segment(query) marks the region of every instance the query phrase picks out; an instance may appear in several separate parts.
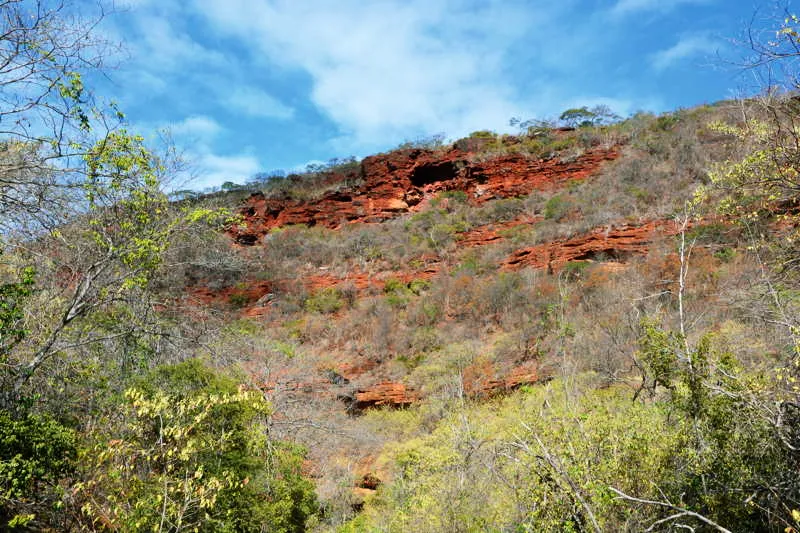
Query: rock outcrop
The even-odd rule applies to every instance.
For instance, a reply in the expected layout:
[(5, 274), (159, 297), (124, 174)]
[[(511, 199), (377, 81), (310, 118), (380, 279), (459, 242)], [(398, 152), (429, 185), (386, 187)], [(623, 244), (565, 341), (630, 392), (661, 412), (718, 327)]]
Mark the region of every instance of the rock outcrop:
[(357, 222), (367, 223), (384, 221), (421, 208), (425, 200), (442, 191), (454, 190), (465, 192), (472, 203), (481, 203), (491, 199), (521, 196), (535, 191), (561, 187), (567, 182), (584, 179), (596, 171), (603, 162), (615, 159), (620, 153), (616, 148), (606, 149), (596, 148), (571, 161), (533, 159), (518, 153), (508, 154), (485, 160), (476, 160), (474, 154), (455, 148), (442, 152), (418, 149), (399, 150), (365, 158), (360, 165), (361, 185), (328, 193), (316, 200), (304, 201), (268, 198), (261, 193), (252, 194), (241, 211), (243, 224), (230, 228), (229, 232), (238, 244), (254, 245), (273, 228), (294, 224), (319, 225), (335, 229), (343, 224)]
[(486, 225), (475, 227), (459, 235), (457, 239), (459, 246), (466, 247), (472, 247), (488, 245), (501, 241), (505, 238), (503, 233), (516, 227), (534, 224), (542, 219), (542, 217), (532, 217), (527, 215), (523, 215), (510, 221)]
[[(588, 261), (601, 262), (619, 270), (631, 257), (645, 255), (656, 236), (676, 235), (681, 230), (674, 221), (657, 220), (637, 224), (608, 225), (596, 228), (585, 234), (517, 250), (503, 261), (501, 268), (508, 271), (530, 268), (558, 272), (571, 262)], [(394, 279), (407, 284), (414, 280), (430, 280), (443, 269), (438, 258), (429, 258), (423, 268), (406, 271), (388, 271), (372, 273), (353, 271), (342, 277), (323, 272), (306, 273), (299, 280), (306, 290), (312, 293), (331, 287), (350, 287), (362, 295), (366, 293), (377, 293), (383, 290), (387, 280)], [(206, 303), (234, 303), (242, 308), (243, 315), (253, 317), (268, 315), (272, 301), (271, 296), (274, 291), (286, 290), (295, 280), (250, 281), (243, 284), (243, 289), (227, 288), (215, 291), (202, 286), (195, 287), (190, 293), (196, 300)], [(535, 223), (538, 219), (526, 216), (522, 216), (508, 222), (476, 227), (458, 237), (459, 247), (476, 247), (494, 244), (504, 239), (503, 231), (519, 226)]]
[(521, 386), (533, 384), (539, 382), (542, 378), (538, 364), (534, 361), (525, 361), (506, 370), (498, 369), (497, 365), (487, 361), (479, 364), (474, 364), (466, 368), (463, 373), (462, 382), (465, 394), (470, 397), (477, 398), (487, 398), (513, 390)]
[(400, 408), (407, 407), (419, 400), (419, 396), (417, 392), (402, 383), (390, 382), (387, 381), (376, 384), (372, 386), (357, 390), (349, 402), (348, 408), (351, 412), (358, 413), (362, 412), (367, 409), (375, 407), (387, 407)]
[(623, 262), (631, 256), (646, 254), (652, 241), (656, 235), (675, 235), (681, 230), (674, 221), (651, 221), (646, 223), (615, 226), (611, 225), (597, 228), (587, 234), (563, 240), (555, 241), (519, 250), (515, 252), (503, 262), (502, 268), (506, 270), (516, 270), (524, 268), (546, 269), (552, 273), (561, 269), (568, 263), (575, 261), (593, 261), (597, 260), (617, 262)]

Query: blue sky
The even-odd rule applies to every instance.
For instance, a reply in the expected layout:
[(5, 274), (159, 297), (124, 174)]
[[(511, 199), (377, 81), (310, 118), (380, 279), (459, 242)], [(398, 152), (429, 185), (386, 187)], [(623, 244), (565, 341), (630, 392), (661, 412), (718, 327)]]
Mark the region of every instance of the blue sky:
[(404, 141), (438, 133), (454, 139), (479, 129), (510, 131), (509, 118), (549, 118), (573, 106), (606, 104), (623, 116), (642, 109), (657, 112), (729, 98), (749, 79), (717, 58), (738, 56), (729, 39), (740, 36), (758, 2), (736, 0), (127, 0), (121, 10), (106, 19), (103, 30), (126, 45), (126, 57), (101, 85), (100, 93), (116, 98), (135, 129), (149, 134), (166, 127), (191, 161), (197, 177), (192, 186), (197, 189), (231, 180), (242, 183), (257, 172), (296, 168), (335, 157), (362, 156), (392, 148)]

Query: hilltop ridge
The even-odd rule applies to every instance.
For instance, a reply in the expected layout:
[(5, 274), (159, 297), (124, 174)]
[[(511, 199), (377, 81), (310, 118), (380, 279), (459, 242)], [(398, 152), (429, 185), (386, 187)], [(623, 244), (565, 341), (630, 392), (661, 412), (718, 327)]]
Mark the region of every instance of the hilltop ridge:
[[(534, 191), (554, 190), (566, 186), (569, 181), (585, 179), (603, 163), (619, 157), (619, 147), (593, 148), (569, 161), (557, 158), (539, 159), (515, 153), (483, 160), (476, 158), (476, 153), (453, 147), (443, 151), (416, 149), (397, 150), (383, 155), (370, 156), (361, 161), (355, 174), (360, 185), (326, 193), (319, 199), (306, 201), (281, 198), (266, 198), (263, 193), (254, 193), (240, 212), (244, 223), (231, 229), (234, 239), (241, 244), (254, 244), (272, 229), (292, 224), (319, 225), (336, 229), (344, 223), (381, 222), (407, 213), (419, 211), (438, 193), (446, 191), (460, 191), (467, 195), (470, 203), (477, 205), (493, 199), (525, 196)], [(328, 185), (354, 178), (352, 172), (347, 175), (330, 174)]]
[[(664, 247), (682, 228), (672, 215), (680, 204), (674, 202), (698, 184), (707, 147), (721, 147), (720, 140), (697, 127), (722, 108), (675, 113), (674, 118), (642, 117), (613, 126), (558, 130), (546, 134), (556, 150), (520, 151), (520, 144), (540, 141), (542, 135), (518, 138), (495, 136), (466, 139), (438, 149), (404, 148), (349, 163), (341, 172), (334, 168), (313, 177), (321, 192), (314, 193), (297, 178), (249, 194), (235, 207), (240, 219), (227, 229), (231, 254), (250, 265), (234, 281), (219, 285), (206, 275), (189, 284), (187, 302), (255, 322), (272, 340), (251, 354), (247, 368), (287, 422), (300, 414), (287, 407), (298, 401), (314, 406), (318, 418), (357, 428), (372, 409), (403, 408), (436, 402), (442, 391), (422, 370), (446, 353), (448, 343), (470, 342), (478, 351), (462, 364), (454, 385), (466, 398), (482, 402), (559, 376), (561, 364), (556, 361), (548, 305), (578, 306), (588, 291), (610, 291), (625, 278), (656, 288), (666, 276), (672, 288), (678, 258)], [(369, 446), (352, 456), (357, 464), (351, 475), (386, 482), (393, 474), (375, 462), (377, 450)], [(734, 232), (719, 243), (707, 242), (695, 252), (695, 260), (719, 267), (725, 264), (714, 257), (736, 240)], [(308, 468), (325, 494), (327, 459), (312, 451)], [(712, 218), (691, 231), (718, 233), (722, 226)], [(505, 347), (509, 330), (520, 337), (520, 348)], [(375, 488), (356, 487), (353, 498), (359, 502)], [(679, 134), (699, 139), (691, 145), (673, 142)], [(532, 316), (526, 316), (525, 301), (539, 301)], [(567, 287), (571, 295), (566, 302), (556, 296)], [(675, 167), (687, 178), (682, 183), (674, 179)], [(586, 360), (578, 364), (596, 368), (599, 362)], [(667, 191), (659, 188), (670, 181), (675, 189)], [(266, 359), (268, 371), (257, 370)], [(687, 147), (698, 154), (686, 158)]]

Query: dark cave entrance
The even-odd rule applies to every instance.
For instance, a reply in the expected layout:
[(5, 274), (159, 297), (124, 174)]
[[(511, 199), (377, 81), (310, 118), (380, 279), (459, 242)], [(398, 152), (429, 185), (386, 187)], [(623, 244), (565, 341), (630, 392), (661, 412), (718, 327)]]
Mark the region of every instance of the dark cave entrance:
[(420, 165), (413, 170), (410, 176), (411, 183), (418, 188), (429, 184), (455, 179), (458, 175), (458, 168), (455, 162), (446, 161), (441, 163)]

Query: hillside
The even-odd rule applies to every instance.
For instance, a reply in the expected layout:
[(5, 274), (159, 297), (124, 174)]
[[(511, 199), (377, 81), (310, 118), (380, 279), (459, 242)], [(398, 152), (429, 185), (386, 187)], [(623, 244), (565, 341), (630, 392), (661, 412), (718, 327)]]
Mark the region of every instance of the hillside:
[[(800, 15), (760, 11), (747, 28), (743, 63), (756, 80), (770, 80), (750, 96), (656, 114), (641, 111), (621, 118), (605, 105), (570, 107), (553, 119), (504, 117), (513, 110), (551, 109), (568, 101), (685, 102), (720, 98), (720, 81), (691, 62), (711, 47), (709, 24), (733, 24), (736, 5), (624, 1), (551, 6), (540, 3), (443, 4), (382, 2), (374, 9), (329, 2), (133, 2), (129, 12), (101, 2), (0, 1), (0, 530), (18, 532), (520, 533), (525, 532), (800, 532), (800, 75)], [(446, 126), (463, 133), (477, 126), (516, 128), (513, 134), (479, 130), (452, 142), (435, 134), (359, 160), (353, 157), (309, 164), (303, 173), (258, 173), (269, 157), (293, 165), (341, 148), (385, 147), (399, 136)], [(131, 39), (132, 66), (109, 72), (126, 55), (115, 38)], [(180, 188), (193, 175), (205, 193)], [(117, 102), (134, 107), (130, 119)]]
[[(654, 509), (638, 506), (639, 518), (623, 518), (633, 509), (592, 485), (595, 474), (624, 492), (665, 490), (681, 458), (670, 454), (682, 431), (668, 405), (679, 391), (648, 362), (647, 350), (695, 346), (710, 360), (732, 352), (748, 372), (758, 372), (779, 361), (792, 339), (767, 320), (757, 282), (761, 267), (746, 229), (717, 207), (721, 191), (690, 205), (695, 189), (710, 184), (709, 171), (724, 161), (739, 158), (747, 147), (711, 123), (738, 121), (738, 103), (724, 102), (660, 116), (641, 114), (615, 125), (523, 134), (515, 137), (482, 134), (445, 147), (400, 149), (318, 174), (265, 183), (262, 190), (218, 196), (215, 205), (240, 197), (239, 219), (209, 246), (192, 243), (182, 291), (172, 291), (180, 308), (191, 310), (192, 319), (220, 325), (213, 353), (239, 362), (276, 409), (270, 425), (275, 436), (305, 445), (309, 452), (303, 471), (315, 481), (323, 510), (321, 530), (344, 524), (342, 531), (481, 531), (490, 524), (499, 531), (520, 520), (549, 529), (588, 528), (586, 512), (574, 491), (610, 508), (602, 516), (603, 530), (636, 529)], [(528, 479), (545, 471), (564, 476), (558, 461), (570, 461), (579, 480)], [(638, 474), (623, 467), (637, 448), (655, 455), (647, 465), (637, 455)], [(767, 240), (783, 238), (788, 226), (764, 221)], [(711, 463), (731, 459), (713, 445)], [(536, 498), (554, 502), (534, 512)], [(308, 183), (325, 183), (311, 196)]]
[(707, 531), (796, 531), (800, 517), (798, 379), (797, 187), (796, 99), (789, 93), (570, 127), (530, 126), (511, 136), (482, 131), (449, 144), (419, 142), (359, 160), (339, 160), (303, 174), (263, 177), (207, 195), (170, 200), (159, 184), (168, 160), (149, 153), (141, 139), (118, 130), (85, 148), (86, 176), (62, 185), (19, 171), (42, 156), (24, 143), (4, 145), (11, 175), (29, 187), (6, 203), (0, 313), (0, 520), (11, 529), (57, 531), (450, 531), (669, 531), (679, 527)]

